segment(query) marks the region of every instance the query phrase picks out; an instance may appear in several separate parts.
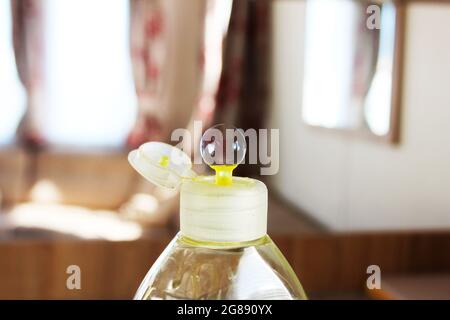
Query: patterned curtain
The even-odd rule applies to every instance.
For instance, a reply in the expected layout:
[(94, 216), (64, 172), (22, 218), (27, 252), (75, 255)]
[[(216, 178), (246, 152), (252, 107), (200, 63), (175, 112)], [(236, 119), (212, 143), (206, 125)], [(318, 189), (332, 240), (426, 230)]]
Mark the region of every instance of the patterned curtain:
[[(168, 140), (173, 129), (186, 127), (192, 119), (212, 119), (214, 123), (226, 122), (238, 127), (259, 129), (263, 126), (267, 105), (268, 92), (267, 88), (270, 32), (270, 1), (262, 0), (233, 1), (229, 26), (227, 33), (228, 18), (221, 6), (225, 0), (193, 0), (189, 1), (169, 0), (130, 0), (131, 31), (131, 53), (135, 83), (139, 104), (139, 117), (129, 137), (129, 144), (135, 146), (149, 140)], [(36, 147), (43, 144), (41, 129), (43, 125), (42, 91), (45, 48), (44, 35), (44, 10), (45, 0), (11, 0), (13, 17), (13, 33), (15, 53), (20, 77), (28, 93), (28, 108), (20, 127), (19, 134), (28, 143)], [(211, 33), (205, 27), (207, 23), (220, 26)], [(222, 62), (222, 38), (227, 31), (224, 46)]]
[(150, 140), (168, 140), (173, 129), (187, 126), (197, 103), (201, 86), (203, 61), (202, 56), (204, 26), (206, 10), (206, 0), (187, 1), (169, 0), (131, 0), (131, 51), (135, 83), (138, 98), (139, 108), (138, 120), (129, 138), (129, 144), (133, 147)]
[[(265, 0), (233, 1), (228, 33), (226, 37), (222, 75), (220, 81), (214, 123), (223, 123), (246, 130), (252, 128), (257, 130), (264, 127), (268, 109), (270, 69), (270, 47), (271, 1)], [(256, 165), (240, 166), (238, 174), (252, 175), (257, 169)]]
[(27, 108), (24, 116), (19, 126), (18, 133), (20, 139), (30, 147), (38, 147), (42, 146), (44, 142), (41, 130), (43, 128), (42, 89), (43, 84), (44, 54), (44, 42), (43, 31), (44, 25), (43, 12), (44, 0), (11, 0), (11, 4), (13, 21), (13, 40), (17, 66), (20, 78), (27, 92)]
[[(223, 41), (228, 25), (231, 6), (231, 0), (192, 0), (188, 1), (172, 0), (131, 0), (131, 52), (135, 85), (138, 98), (139, 109), (137, 122), (129, 137), (128, 144), (132, 147), (136, 147), (145, 142), (153, 140), (169, 141), (172, 130), (179, 128), (192, 129), (193, 120), (202, 120), (211, 122), (216, 102), (216, 96), (222, 68)], [(153, 194), (159, 201), (158, 215), (154, 217), (154, 221), (166, 222), (176, 210), (179, 202), (175, 194), (169, 192), (163, 195), (147, 183), (140, 181), (134, 191)], [(132, 200), (123, 207), (123, 213), (137, 212)], [(199, 152), (195, 142), (190, 146), (185, 146), (188, 153)]]
[(211, 121), (222, 67), (222, 44), (228, 25), (231, 0), (193, 0), (189, 1), (169, 0), (131, 0), (131, 51), (135, 83), (139, 104), (139, 113), (137, 122), (129, 137), (129, 145), (136, 146), (148, 140), (168, 140), (172, 131), (177, 128), (189, 127), (194, 119)]

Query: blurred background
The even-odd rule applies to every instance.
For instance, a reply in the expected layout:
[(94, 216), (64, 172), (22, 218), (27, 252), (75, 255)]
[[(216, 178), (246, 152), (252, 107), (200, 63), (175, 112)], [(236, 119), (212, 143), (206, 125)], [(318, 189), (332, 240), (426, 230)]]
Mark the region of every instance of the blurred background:
[[(279, 129), (279, 139), (270, 140), (279, 157), (279, 172), (270, 176), (259, 176), (259, 165), (241, 165), (238, 174), (260, 178), (269, 186), (269, 233), (288, 259), (312, 299), (450, 299), (450, 125), (450, 47), (447, 34), (450, 23), (450, 1), (268, 0), (0, 0), (0, 299), (132, 299), (143, 276), (178, 230), (178, 194), (146, 183), (128, 166), (127, 153), (146, 141), (170, 141), (171, 133), (178, 128), (193, 130), (194, 121), (202, 120), (203, 130), (219, 122), (245, 129)], [(81, 267), (81, 290), (70, 290), (66, 287), (67, 269), (71, 264)], [(381, 273), (381, 288), (367, 288), (370, 266), (378, 266)], [(189, 148), (193, 157), (198, 151), (198, 136)]]

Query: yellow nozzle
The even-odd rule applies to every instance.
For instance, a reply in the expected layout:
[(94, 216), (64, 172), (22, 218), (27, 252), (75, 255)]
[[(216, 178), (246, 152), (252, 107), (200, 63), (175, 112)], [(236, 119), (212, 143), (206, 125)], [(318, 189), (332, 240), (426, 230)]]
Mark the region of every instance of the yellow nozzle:
[(236, 165), (211, 165), (211, 167), (216, 173), (216, 184), (223, 186), (227, 186), (232, 184), (233, 172), (233, 170), (238, 166)]

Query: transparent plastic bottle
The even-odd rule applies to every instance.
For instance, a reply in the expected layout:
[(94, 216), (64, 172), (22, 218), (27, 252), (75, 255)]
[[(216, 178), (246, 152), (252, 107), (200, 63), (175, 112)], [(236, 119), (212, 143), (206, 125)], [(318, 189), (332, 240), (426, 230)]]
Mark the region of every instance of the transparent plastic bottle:
[(192, 169), (190, 158), (181, 150), (166, 144), (155, 142), (145, 144), (129, 154), (129, 160), (132, 166), (147, 179), (160, 186), (180, 189), (180, 231), (153, 265), (144, 279), (135, 295), (135, 299), (235, 299), (239, 300), (254, 299), (307, 299), (302, 286), (285, 258), (267, 234), (267, 187), (259, 180), (232, 176), (233, 170), (245, 155), (245, 140), (240, 132), (234, 131), (235, 136), (228, 139), (234, 145), (229, 149), (238, 152), (231, 157), (236, 163), (229, 163), (227, 157), (220, 154), (222, 160), (209, 156), (219, 154), (219, 148), (225, 150), (226, 141), (217, 136), (213, 137), (204, 136), (202, 140), (202, 156), (206, 163), (216, 170), (216, 176), (198, 176)]
[(252, 300), (279, 299), (306, 299), (306, 296), (295, 274), (286, 260), (271, 239), (267, 236), (253, 241), (238, 243), (217, 243), (197, 241), (185, 237), (179, 234), (169, 245), (152, 267), (144, 279), (136, 294), (134, 299), (165, 299), (205, 299), (209, 300), (222, 299)]

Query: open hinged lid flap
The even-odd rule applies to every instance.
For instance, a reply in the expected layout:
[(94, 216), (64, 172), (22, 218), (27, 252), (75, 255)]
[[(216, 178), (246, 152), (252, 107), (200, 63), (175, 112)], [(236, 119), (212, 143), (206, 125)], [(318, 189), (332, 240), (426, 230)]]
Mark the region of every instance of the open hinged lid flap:
[(177, 189), (184, 179), (196, 177), (196, 173), (192, 169), (192, 163), (190, 157), (183, 151), (171, 145), (159, 142), (150, 142), (143, 145), (129, 153), (128, 159), (133, 168), (139, 172), (142, 176), (151, 182), (159, 186), (173, 189)]

